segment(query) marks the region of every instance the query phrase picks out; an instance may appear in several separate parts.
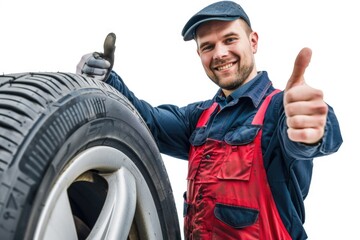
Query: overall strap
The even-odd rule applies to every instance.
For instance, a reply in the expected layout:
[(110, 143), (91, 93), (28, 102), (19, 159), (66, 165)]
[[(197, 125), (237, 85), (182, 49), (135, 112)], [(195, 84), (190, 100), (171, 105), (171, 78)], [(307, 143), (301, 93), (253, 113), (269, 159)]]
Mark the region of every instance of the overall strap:
[(214, 102), (209, 108), (204, 110), (201, 115), (197, 123), (197, 128), (202, 127), (206, 125), (212, 113), (217, 109), (218, 103)]
[(267, 96), (261, 105), (256, 114), (252, 122), (252, 124), (261, 125), (263, 124), (263, 121), (265, 114), (266, 111), (271, 99), (275, 94), (280, 92), (282, 90), (276, 89), (274, 91)]

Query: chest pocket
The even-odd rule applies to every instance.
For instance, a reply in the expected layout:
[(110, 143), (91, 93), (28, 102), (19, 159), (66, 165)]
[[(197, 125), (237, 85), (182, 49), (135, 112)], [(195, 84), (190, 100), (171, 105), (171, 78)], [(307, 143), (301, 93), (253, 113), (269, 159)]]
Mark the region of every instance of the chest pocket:
[(206, 129), (205, 127), (203, 127), (195, 129), (189, 139), (191, 145), (198, 147), (196, 146), (200, 146), (204, 144), (207, 138), (207, 134)]
[(261, 125), (244, 125), (246, 126), (241, 126), (229, 132), (225, 135), (224, 140), (228, 149), (221, 166), (217, 176), (218, 179), (231, 180), (235, 180), (248, 181), (250, 177), (254, 159), (254, 151), (255, 147), (254, 140), (261, 128)]

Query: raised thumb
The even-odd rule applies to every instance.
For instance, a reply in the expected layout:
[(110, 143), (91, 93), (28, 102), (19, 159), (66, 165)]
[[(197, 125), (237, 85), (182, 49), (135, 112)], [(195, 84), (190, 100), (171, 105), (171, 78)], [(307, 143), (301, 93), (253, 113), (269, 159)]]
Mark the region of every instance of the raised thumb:
[(303, 48), (296, 57), (292, 74), (290, 78), (287, 83), (285, 91), (286, 90), (287, 90), (294, 86), (299, 85), (305, 83), (304, 75), (305, 71), (309, 64), (311, 59), (312, 53), (311, 49), (309, 48)]
[(114, 54), (116, 46), (115, 45), (116, 39), (116, 35), (113, 33), (109, 33), (105, 39), (103, 49), (104, 47), (104, 52), (103, 57), (104, 59), (110, 62), (110, 66), (104, 78), (104, 81), (107, 81), (106, 80), (109, 76), (114, 64), (115, 56)]
[(110, 63), (114, 61), (114, 54), (116, 46), (115, 45), (116, 39), (116, 35), (113, 33), (109, 33), (105, 39), (103, 49), (104, 47), (104, 58), (110, 62)]

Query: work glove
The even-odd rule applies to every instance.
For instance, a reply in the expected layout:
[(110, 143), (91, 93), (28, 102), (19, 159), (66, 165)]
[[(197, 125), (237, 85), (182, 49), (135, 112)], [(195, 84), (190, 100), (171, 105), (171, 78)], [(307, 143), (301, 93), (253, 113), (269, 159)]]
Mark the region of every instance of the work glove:
[(114, 57), (116, 37), (115, 33), (109, 33), (105, 39), (103, 49), (104, 47), (104, 53), (98, 52), (89, 53), (82, 56), (82, 57), (76, 68), (76, 73), (97, 79), (97, 80), (106, 81), (110, 74), (114, 63)]

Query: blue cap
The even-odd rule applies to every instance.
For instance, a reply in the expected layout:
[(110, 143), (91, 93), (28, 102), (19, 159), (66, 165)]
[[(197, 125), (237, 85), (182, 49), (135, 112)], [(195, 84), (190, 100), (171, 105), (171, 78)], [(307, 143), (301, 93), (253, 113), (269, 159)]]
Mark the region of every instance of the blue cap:
[(182, 31), (183, 40), (188, 41), (194, 39), (197, 27), (201, 24), (205, 22), (213, 20), (228, 21), (232, 21), (241, 18), (251, 27), (250, 20), (246, 13), (240, 5), (232, 1), (220, 1), (209, 5), (201, 10), (188, 20), (184, 27)]

